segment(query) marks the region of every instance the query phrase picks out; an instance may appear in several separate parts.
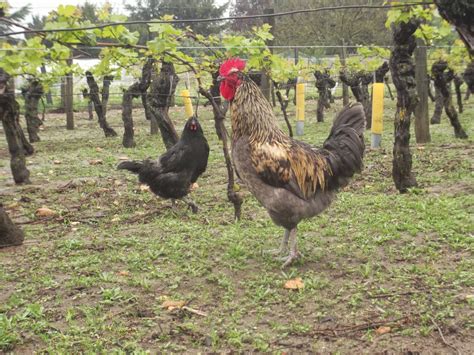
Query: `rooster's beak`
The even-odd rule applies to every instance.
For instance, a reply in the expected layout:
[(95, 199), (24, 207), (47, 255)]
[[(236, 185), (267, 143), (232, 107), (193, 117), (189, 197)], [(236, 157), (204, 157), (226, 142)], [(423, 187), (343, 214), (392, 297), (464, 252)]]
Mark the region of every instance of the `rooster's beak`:
[(220, 82), (225, 79), (224, 78), (224, 77), (219, 75), (216, 80), (218, 81), (216, 82)]

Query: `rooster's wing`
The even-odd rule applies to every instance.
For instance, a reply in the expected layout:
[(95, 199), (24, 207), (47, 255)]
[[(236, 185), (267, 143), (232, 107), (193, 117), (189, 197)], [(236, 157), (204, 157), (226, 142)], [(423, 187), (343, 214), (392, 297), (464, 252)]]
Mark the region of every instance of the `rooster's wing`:
[(282, 141), (277, 141), (261, 143), (256, 143), (251, 149), (251, 154), (252, 164), (262, 180), (267, 184), (277, 187), (286, 189), (302, 199), (310, 199), (319, 189), (324, 190), (326, 183), (326, 177), (331, 174), (331, 170), (326, 158), (320, 151), (313, 149), (310, 145), (294, 140), (289, 139)]

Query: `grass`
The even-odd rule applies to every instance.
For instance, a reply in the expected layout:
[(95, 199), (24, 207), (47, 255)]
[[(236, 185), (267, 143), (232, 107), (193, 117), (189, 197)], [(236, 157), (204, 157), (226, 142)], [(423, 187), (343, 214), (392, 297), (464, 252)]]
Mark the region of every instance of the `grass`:
[[(0, 195), (9, 213), (26, 233), (25, 245), (0, 251), (0, 351), (60, 353), (97, 352), (135, 353), (152, 352), (318, 352), (349, 353), (355, 350), (366, 352), (453, 352), (440, 336), (441, 331), (447, 343), (466, 354), (474, 348), (473, 175), (473, 140), (456, 140), (445, 116), (441, 125), (431, 127), (432, 143), (421, 146), (412, 145), (414, 168), (420, 186), (403, 195), (398, 194), (391, 179), (391, 156), (394, 103), (387, 99), (383, 149), (367, 151), (364, 169), (323, 215), (299, 224), (299, 240), (304, 259), (285, 271), (280, 270), (280, 262), (262, 254), (262, 250), (277, 247), (282, 231), (272, 223), (266, 212), (243, 187), (245, 197), (242, 220), (234, 223), (232, 207), (226, 199), (226, 170), (209, 109), (201, 108), (201, 121), (211, 145), (209, 165), (192, 197), (202, 208), (195, 216), (182, 205), (177, 212), (169, 208), (170, 204), (139, 188), (136, 177), (115, 169), (120, 157), (139, 158), (158, 155), (165, 150), (159, 136), (150, 136), (142, 110), (135, 110), (137, 148), (123, 149), (120, 138), (105, 139), (96, 121), (88, 121), (84, 112), (76, 113), (76, 131), (66, 131), (64, 115), (49, 114), (34, 156), (27, 158), (33, 185), (15, 186), (11, 178), (5, 141), (0, 142)], [(304, 141), (319, 145), (328, 134), (331, 119), (339, 108), (338, 104), (327, 113), (327, 123), (315, 123), (315, 112), (307, 112)], [(461, 120), (468, 133), (472, 134), (474, 107), (470, 103)], [(283, 288), (285, 281), (301, 276), (305, 288), (295, 292)], [(122, 134), (120, 111), (110, 110), (107, 117), (114, 128)], [(162, 308), (165, 300), (184, 301), (191, 310)], [(46, 206), (58, 213), (53, 217), (39, 219), (34, 213), (40, 206)], [(182, 127), (184, 119), (181, 107), (170, 112), (177, 127)], [(390, 327), (388, 334), (379, 334), (381, 325)], [(90, 165), (92, 159), (99, 159), (102, 164)], [(313, 101), (306, 108), (314, 108)]]

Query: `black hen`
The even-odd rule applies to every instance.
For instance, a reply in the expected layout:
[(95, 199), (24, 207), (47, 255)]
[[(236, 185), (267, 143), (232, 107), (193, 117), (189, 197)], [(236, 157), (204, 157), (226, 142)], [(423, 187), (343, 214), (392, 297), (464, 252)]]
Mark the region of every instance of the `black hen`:
[(156, 160), (147, 159), (142, 161), (125, 161), (120, 163), (117, 168), (120, 169), (125, 169), (137, 174), (140, 182), (149, 186), (152, 192), (161, 197), (167, 199), (183, 199), (192, 208), (193, 212), (197, 212), (197, 206), (186, 197), (190, 191), (191, 186), (206, 169), (209, 155), (209, 146), (205, 137), (202, 129), (196, 117), (191, 117), (186, 123), (180, 139), (177, 143)]

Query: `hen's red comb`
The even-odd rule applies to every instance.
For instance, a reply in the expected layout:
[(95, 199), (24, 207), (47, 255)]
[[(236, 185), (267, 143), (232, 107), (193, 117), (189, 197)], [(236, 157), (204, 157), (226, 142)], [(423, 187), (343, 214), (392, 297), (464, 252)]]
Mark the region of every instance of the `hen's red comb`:
[(234, 68), (239, 69), (237, 70), (241, 71), (245, 68), (246, 62), (239, 58), (233, 58), (226, 60), (221, 66), (219, 72), (220, 75), (224, 76), (228, 75), (231, 69)]

